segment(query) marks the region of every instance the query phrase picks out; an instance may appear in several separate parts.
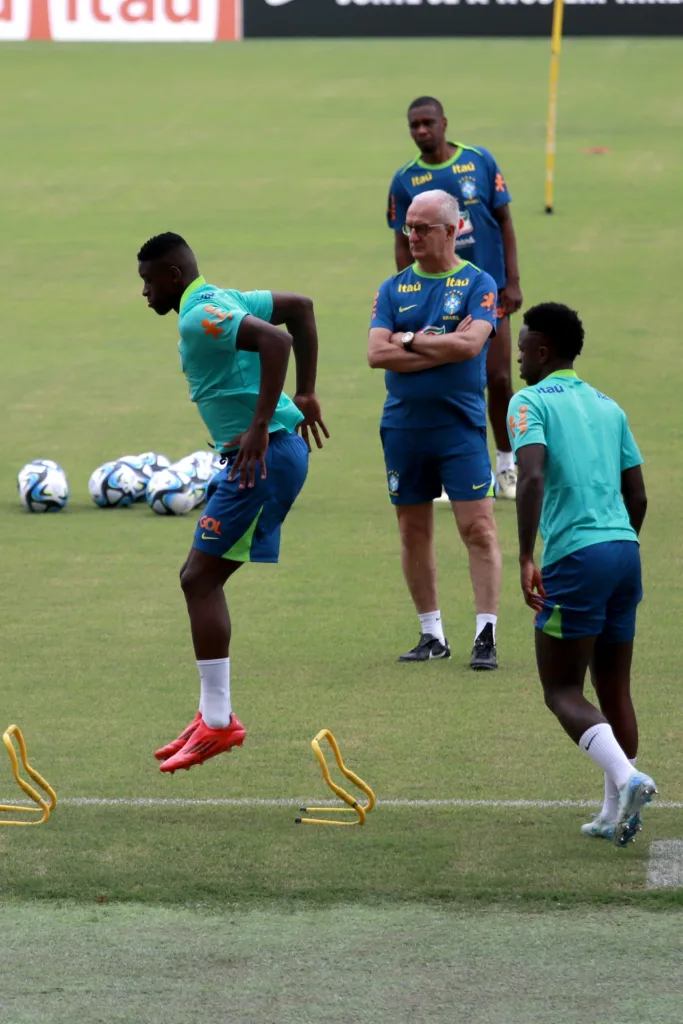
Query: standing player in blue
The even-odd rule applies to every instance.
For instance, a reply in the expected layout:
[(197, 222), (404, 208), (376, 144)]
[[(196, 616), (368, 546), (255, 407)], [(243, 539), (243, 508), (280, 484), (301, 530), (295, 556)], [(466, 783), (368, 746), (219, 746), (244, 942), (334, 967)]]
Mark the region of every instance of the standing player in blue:
[[(536, 656), (546, 703), (567, 733), (605, 773), (605, 799), (600, 815), (581, 829), (584, 834), (608, 839), (623, 847), (641, 827), (640, 810), (657, 792), (652, 778), (634, 769), (638, 743), (637, 723), (629, 689), (637, 606), (643, 596), (638, 538), (647, 506), (641, 466), (642, 459), (621, 407), (578, 377), (573, 364), (583, 349), (584, 331), (577, 314), (562, 304), (546, 303), (527, 310), (519, 339), (519, 373), (528, 386), (515, 395), (509, 407), (508, 429), (518, 464), (517, 506), (522, 590), (526, 603), (536, 611)], [(589, 666), (602, 714), (583, 694), (586, 672)], [(539, 526), (544, 542), (542, 571), (534, 564), (534, 550)]]
[(457, 201), (443, 190), (421, 193), (409, 206), (404, 228), (415, 263), (381, 285), (374, 302), (369, 335), (368, 360), (371, 367), (384, 369), (388, 394), (380, 426), (390, 498), (396, 509), (401, 540), (403, 572), (420, 620), (420, 637), (417, 646), (398, 660), (411, 662), (450, 657), (450, 648), (445, 637), (438, 604), (434, 542), (433, 501), (444, 487), (451, 501), (459, 533), (468, 550), (476, 613), (475, 642), (470, 664), (476, 670), (497, 668), (495, 633), (501, 581), (501, 557), (494, 518), (490, 463), (486, 441), (485, 370), (487, 349), (495, 328), (496, 286), (491, 276), (455, 255), (455, 239), (460, 216)]
[(515, 499), (516, 473), (506, 429), (507, 407), (512, 396), (510, 315), (521, 307), (522, 301), (515, 234), (510, 209), (511, 198), (502, 174), (493, 156), (485, 149), (447, 141), (447, 123), (441, 103), (433, 97), (423, 96), (413, 101), (408, 111), (408, 123), (411, 136), (420, 153), (395, 174), (390, 187), (387, 217), (388, 225), (394, 231), (396, 268), (399, 272), (411, 265), (412, 257), (407, 238), (402, 232), (407, 210), (415, 196), (427, 190), (441, 189), (456, 197), (462, 214), (455, 242), (457, 255), (481, 268), (494, 278), (497, 294), (497, 327), (488, 347), (487, 376), (489, 415), (497, 447), (496, 470), (496, 493), (499, 498)]
[[(211, 481), (205, 513), (198, 523), (192, 548), (180, 574), (200, 678), (200, 708), (190, 725), (172, 742), (155, 753), (163, 772), (187, 769), (244, 742), (246, 731), (231, 709), (229, 652), (231, 625), (223, 587), (245, 561), (278, 562), (281, 525), (303, 485), (307, 474), (310, 430), (319, 449), (322, 445), (320, 430), (327, 437), (315, 391), (318, 342), (312, 302), (302, 296), (264, 291), (241, 292), (219, 289), (200, 276), (195, 255), (181, 236), (168, 232), (148, 240), (138, 253), (139, 271), (148, 305), (162, 317), (172, 310), (179, 314), (180, 355), (189, 390), (217, 450), (226, 456), (227, 466)], [(292, 402), (283, 392), (290, 351), (295, 353), (298, 389)], [(286, 324), (286, 332), (276, 326)]]

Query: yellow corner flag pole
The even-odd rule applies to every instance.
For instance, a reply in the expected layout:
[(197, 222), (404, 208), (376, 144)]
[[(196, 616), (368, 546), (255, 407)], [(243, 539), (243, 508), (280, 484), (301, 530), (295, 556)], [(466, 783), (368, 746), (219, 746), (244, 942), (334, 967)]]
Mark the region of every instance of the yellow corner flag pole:
[(556, 148), (557, 94), (558, 90), (559, 70), (562, 36), (564, 0), (554, 0), (553, 11), (548, 109), (546, 139), (545, 208), (545, 212), (550, 215), (553, 211), (554, 177)]

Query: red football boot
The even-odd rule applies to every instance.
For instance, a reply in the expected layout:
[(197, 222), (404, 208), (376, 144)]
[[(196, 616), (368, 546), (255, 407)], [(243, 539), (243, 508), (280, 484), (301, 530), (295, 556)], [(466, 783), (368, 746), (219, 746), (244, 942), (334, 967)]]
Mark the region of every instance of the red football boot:
[(181, 750), (185, 744), (193, 734), (202, 721), (202, 713), (198, 711), (195, 717), (188, 727), (174, 740), (156, 751), (154, 756), (158, 760), (164, 761)]
[(165, 761), (160, 767), (160, 771), (172, 773), (179, 769), (189, 769), (221, 753), (229, 751), (233, 747), (242, 745), (246, 736), (246, 729), (233, 713), (229, 724), (226, 728), (215, 729), (209, 728), (202, 719), (180, 751)]

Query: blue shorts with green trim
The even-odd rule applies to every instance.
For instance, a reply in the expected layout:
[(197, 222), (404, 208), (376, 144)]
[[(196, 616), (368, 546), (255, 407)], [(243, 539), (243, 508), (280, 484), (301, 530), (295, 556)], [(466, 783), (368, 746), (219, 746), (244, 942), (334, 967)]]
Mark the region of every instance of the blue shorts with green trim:
[(643, 596), (639, 544), (634, 541), (609, 541), (585, 547), (542, 569), (542, 577), (547, 597), (543, 610), (536, 615), (535, 626), (547, 634), (560, 639), (572, 639), (589, 636), (598, 636), (602, 642), (613, 643), (628, 642), (634, 640), (637, 607)]
[(266, 456), (267, 477), (261, 480), (258, 470), (254, 487), (240, 489), (238, 478), (231, 482), (228, 478), (237, 452), (228, 456), (226, 468), (218, 473), (209, 486), (207, 503), (196, 529), (193, 547), (198, 550), (234, 561), (276, 563), (279, 557), (281, 526), (305, 481), (308, 468), (308, 449), (300, 436), (281, 431), (271, 435)]
[(485, 428), (478, 429), (459, 426), (410, 429), (381, 426), (380, 431), (385, 461), (390, 500), (395, 505), (409, 505), (427, 503), (440, 496), (443, 488), (451, 501), (470, 501), (493, 496), (491, 465), (487, 445)]

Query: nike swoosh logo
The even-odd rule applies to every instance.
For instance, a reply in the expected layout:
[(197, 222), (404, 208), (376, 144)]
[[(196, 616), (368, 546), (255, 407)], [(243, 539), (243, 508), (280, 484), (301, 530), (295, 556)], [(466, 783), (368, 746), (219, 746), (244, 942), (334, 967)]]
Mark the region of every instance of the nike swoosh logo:
[(220, 539), (217, 537), (208, 535), (205, 533), (202, 534), (202, 539), (208, 541), (214, 541)]
[(595, 736), (596, 735), (592, 736), (587, 745), (584, 749), (587, 754), (592, 744), (594, 739), (595, 739)]
[[(399, 307), (399, 313), (401, 313), (409, 310), (413, 308), (416, 308), (417, 304), (415, 304), (405, 307)], [(277, 1), (280, 2), (280, 0)]]
[(480, 485), (472, 485), (472, 489), (473, 489), (477, 490), (487, 486), (487, 485), (490, 486), (491, 481), (488, 481)]
[(287, 3), (291, 2), (291, 0), (265, 0), (267, 5), (273, 7), (282, 6)]

